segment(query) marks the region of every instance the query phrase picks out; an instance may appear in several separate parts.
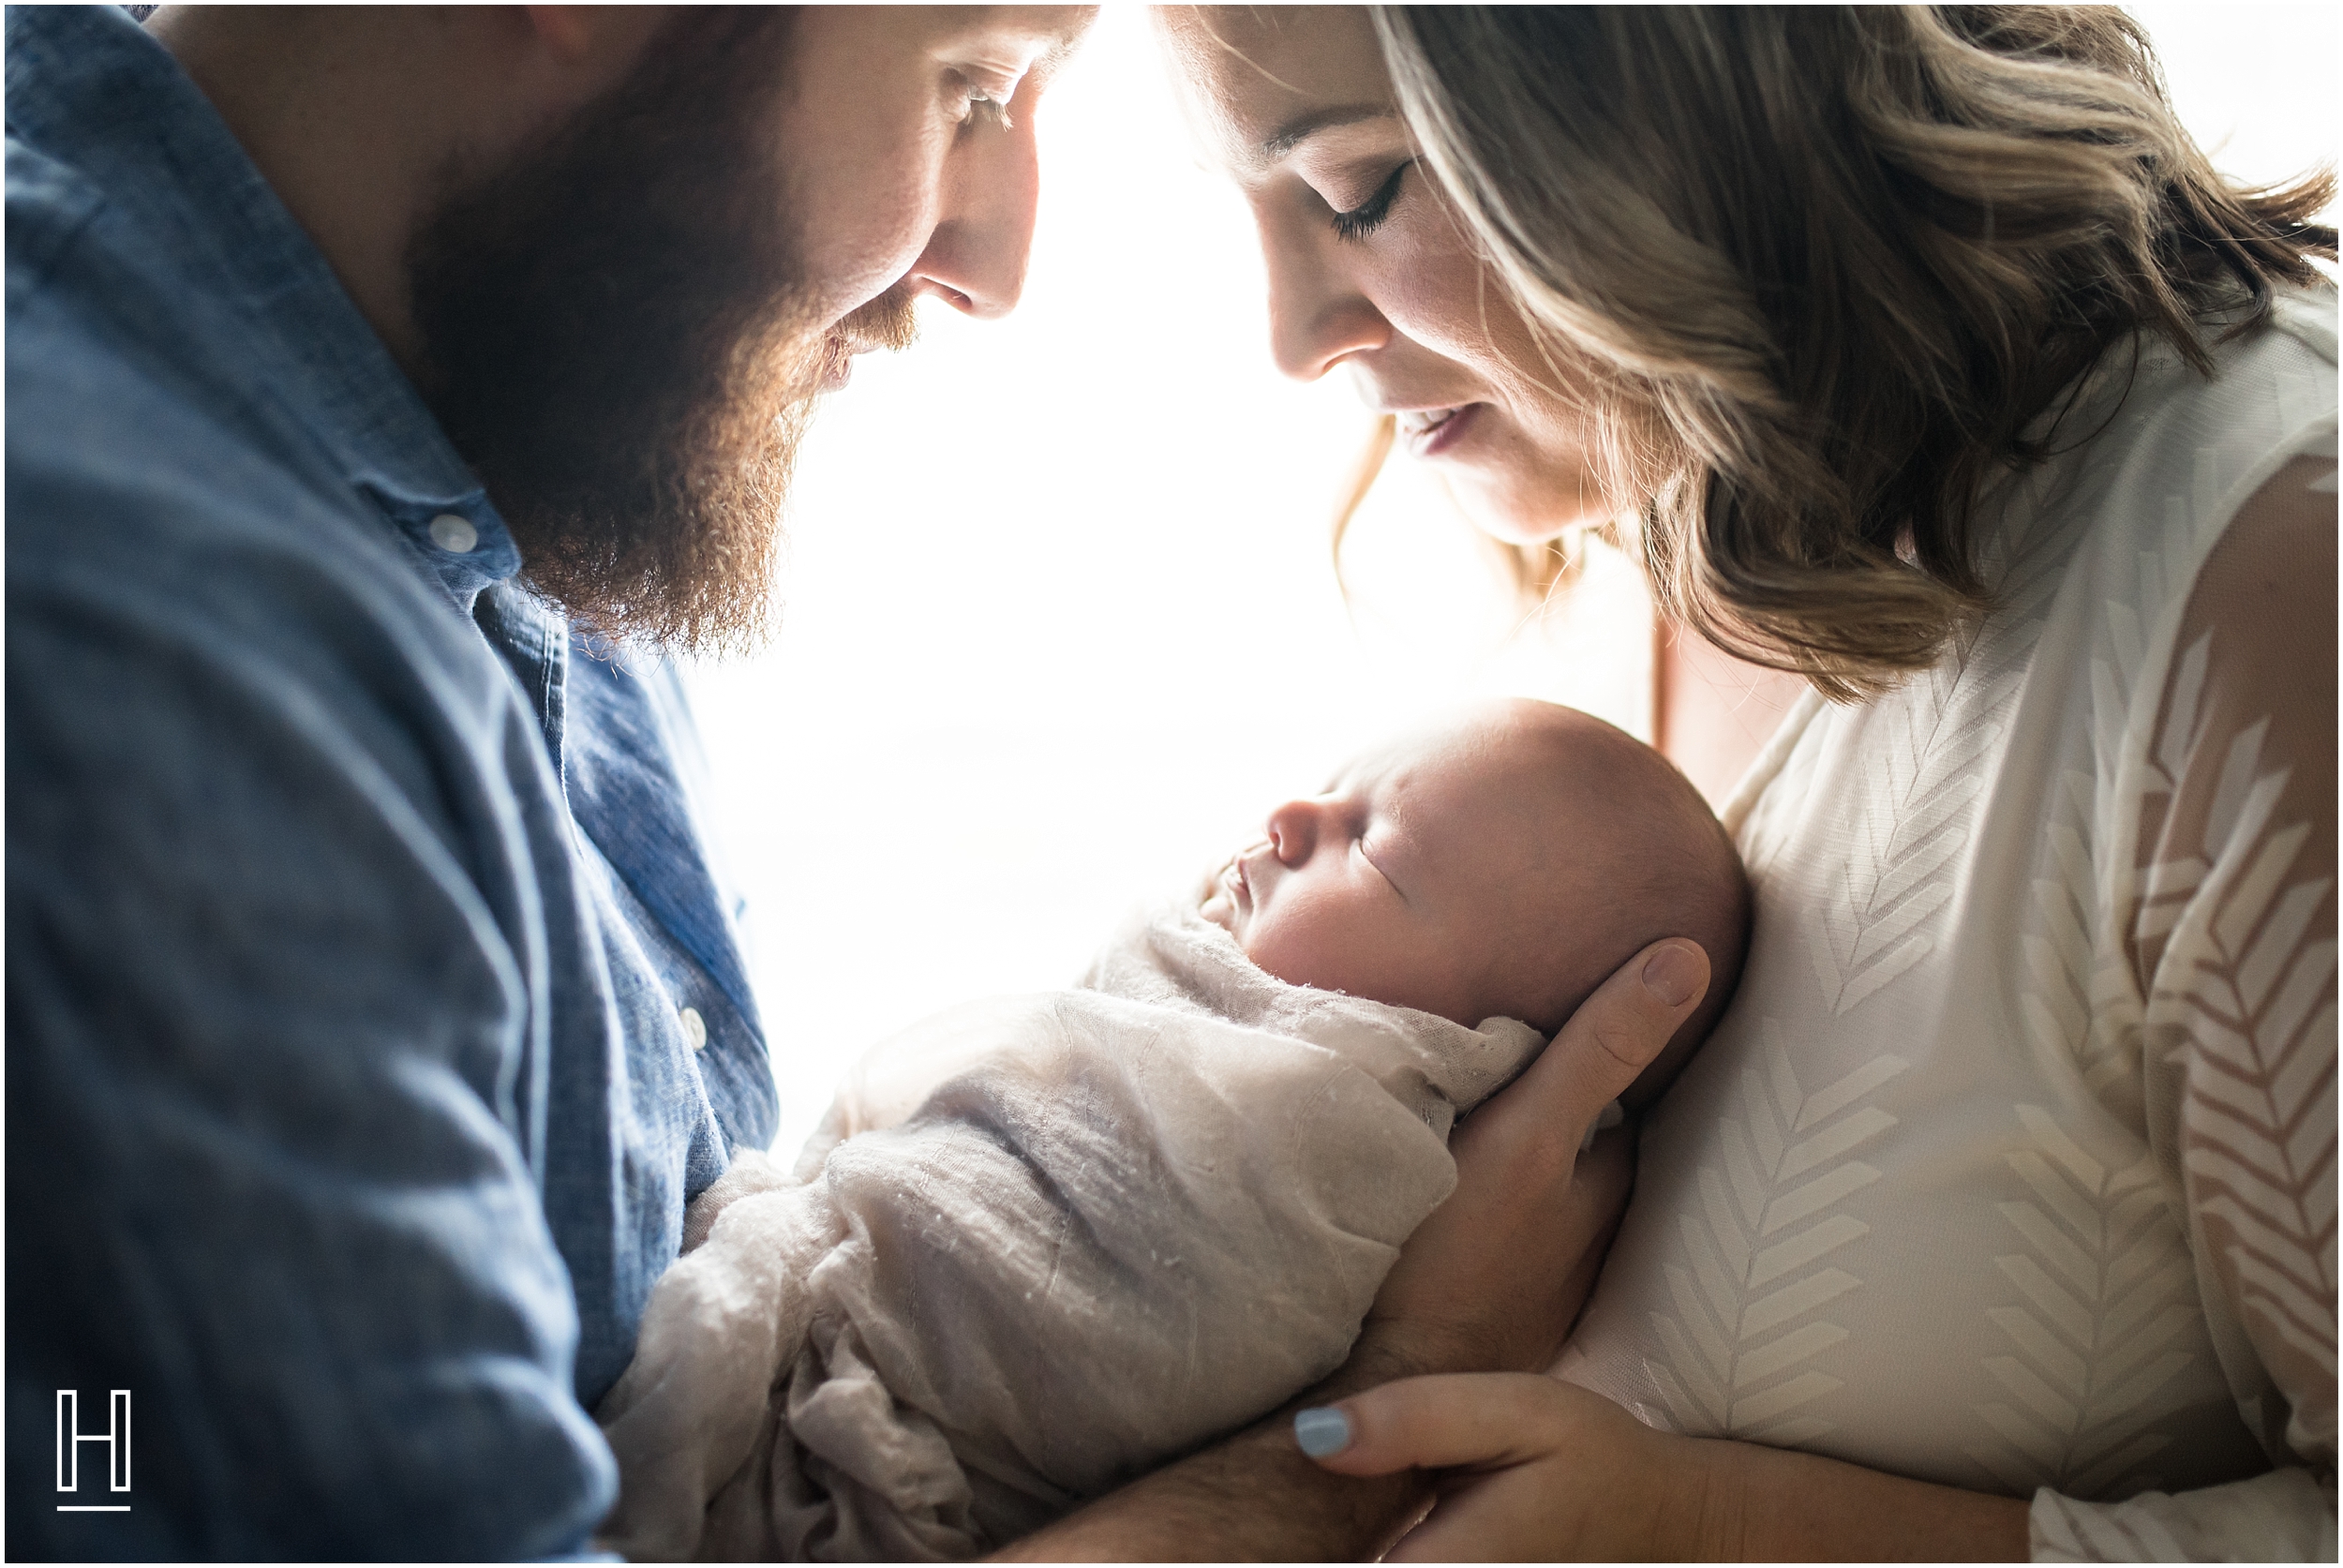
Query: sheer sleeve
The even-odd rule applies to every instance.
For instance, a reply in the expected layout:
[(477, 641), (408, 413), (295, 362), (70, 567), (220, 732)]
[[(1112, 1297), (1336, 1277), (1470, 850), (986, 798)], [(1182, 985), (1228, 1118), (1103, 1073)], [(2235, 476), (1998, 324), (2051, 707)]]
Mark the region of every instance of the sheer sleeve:
[(2142, 1056), (2150, 1139), (2186, 1223), (2209, 1327), (2242, 1414), (2271, 1457), (2272, 1472), (2223, 1486), (2097, 1504), (2039, 1491), (2031, 1509), (2037, 1560), (2335, 1559), (2336, 1545), (2336, 462), (2328, 455), (2294, 457), (2245, 502), (2208, 558), (2184, 611), (2152, 736), (2138, 847), (2140, 874), (2126, 915), (2131, 974), (2144, 1006)]

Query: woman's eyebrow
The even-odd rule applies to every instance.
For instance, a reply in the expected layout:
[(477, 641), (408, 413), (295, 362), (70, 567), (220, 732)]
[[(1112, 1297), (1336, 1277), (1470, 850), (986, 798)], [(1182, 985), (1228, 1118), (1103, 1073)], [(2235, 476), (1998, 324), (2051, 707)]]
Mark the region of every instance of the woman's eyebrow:
[(1289, 119), (1261, 144), (1261, 157), (1264, 162), (1275, 162), (1309, 137), (1328, 128), (1371, 119), (1391, 117), (1395, 112), (1387, 103), (1322, 106), (1306, 111)]

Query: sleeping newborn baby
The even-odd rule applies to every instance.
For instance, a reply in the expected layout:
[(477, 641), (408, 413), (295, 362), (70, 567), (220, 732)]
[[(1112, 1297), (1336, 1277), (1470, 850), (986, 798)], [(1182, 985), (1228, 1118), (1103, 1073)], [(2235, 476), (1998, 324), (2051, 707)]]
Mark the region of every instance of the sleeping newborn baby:
[(597, 1412), (621, 1465), (621, 1497), (603, 1543), (638, 1558), (927, 1560), (970, 1557), (1009, 1542), (1153, 1466), (1276, 1408), (1339, 1366), (1401, 1244), (1455, 1185), (1446, 1139), (1456, 1119), (1515, 1075), (1589, 994), (1640, 948), (1665, 935), (1693, 936), (1711, 956), (1710, 995), (1630, 1096), (1654, 1092), (1729, 997), (1746, 937), (1747, 890), (1730, 842), (1697, 793), (1658, 754), (1601, 722), (1546, 703), (1506, 702), (1359, 760), (1318, 796), (1290, 802), (1194, 896), (1144, 917), (1105, 948), (1076, 990), (971, 1003), (914, 1027), (860, 1061), (791, 1172), (748, 1152), (687, 1214), (686, 1255), (654, 1288), (631, 1366)]

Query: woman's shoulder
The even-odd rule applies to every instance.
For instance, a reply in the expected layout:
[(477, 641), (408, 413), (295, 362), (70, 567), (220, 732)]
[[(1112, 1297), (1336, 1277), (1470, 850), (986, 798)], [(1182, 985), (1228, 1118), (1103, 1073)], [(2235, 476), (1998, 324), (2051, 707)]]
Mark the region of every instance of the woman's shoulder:
[(2232, 446), (2265, 456), (2295, 455), (2304, 442), (2324, 432), (2331, 442), (2337, 402), (2337, 293), (2332, 284), (2279, 291), (2266, 312), (2241, 331), (2216, 321), (2207, 327), (2212, 374), (2185, 376), (2161, 398), (2199, 424), (2198, 446)]
[(2268, 327), (2322, 359), (2331, 369), (2337, 363), (2337, 291), (2332, 285), (2312, 289), (2286, 290), (2278, 293)]
[(2186, 496), (2197, 522), (2216, 527), (2267, 470), (2322, 438), (2331, 441), (2336, 408), (2336, 295), (2333, 287), (2282, 291), (2260, 319), (2245, 326), (2216, 317), (2204, 328), (2210, 373), (2193, 367), (2169, 344), (2144, 344), (2135, 355), (2118, 347), (2094, 374), (2100, 386), (2078, 400), (2075, 422), (2089, 433), (2068, 449), (2081, 490), (2128, 499), (2145, 487)]
[[(2153, 642), (2156, 627), (2176, 617), (2203, 564), (2248, 498), (2297, 456), (2334, 455), (2336, 426), (2336, 300), (2332, 287), (2283, 291), (2261, 320), (2240, 332), (2216, 320), (2206, 327), (2211, 373), (2191, 366), (2169, 344), (2113, 351), (2075, 399), (2067, 418), (2074, 437), (2052, 433), (2053, 457), (2014, 485), (2004, 526), (2016, 545), (2002, 598), (2012, 603), (2039, 596), (2039, 612), (2052, 621), (2073, 618), (2103, 631), (2111, 612)], [(2150, 667), (2128, 659), (2118, 663), (2146, 676)]]

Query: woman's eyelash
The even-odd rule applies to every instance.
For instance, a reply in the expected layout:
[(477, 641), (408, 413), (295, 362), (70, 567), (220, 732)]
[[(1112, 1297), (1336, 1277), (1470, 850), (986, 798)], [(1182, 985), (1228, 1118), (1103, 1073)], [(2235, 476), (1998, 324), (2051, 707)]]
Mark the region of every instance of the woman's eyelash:
[(1362, 240), (1384, 221), (1398, 192), (1404, 175), (1414, 160), (1410, 159), (1397, 166), (1374, 194), (1358, 207), (1333, 215), (1332, 224), (1338, 236), (1347, 241)]

